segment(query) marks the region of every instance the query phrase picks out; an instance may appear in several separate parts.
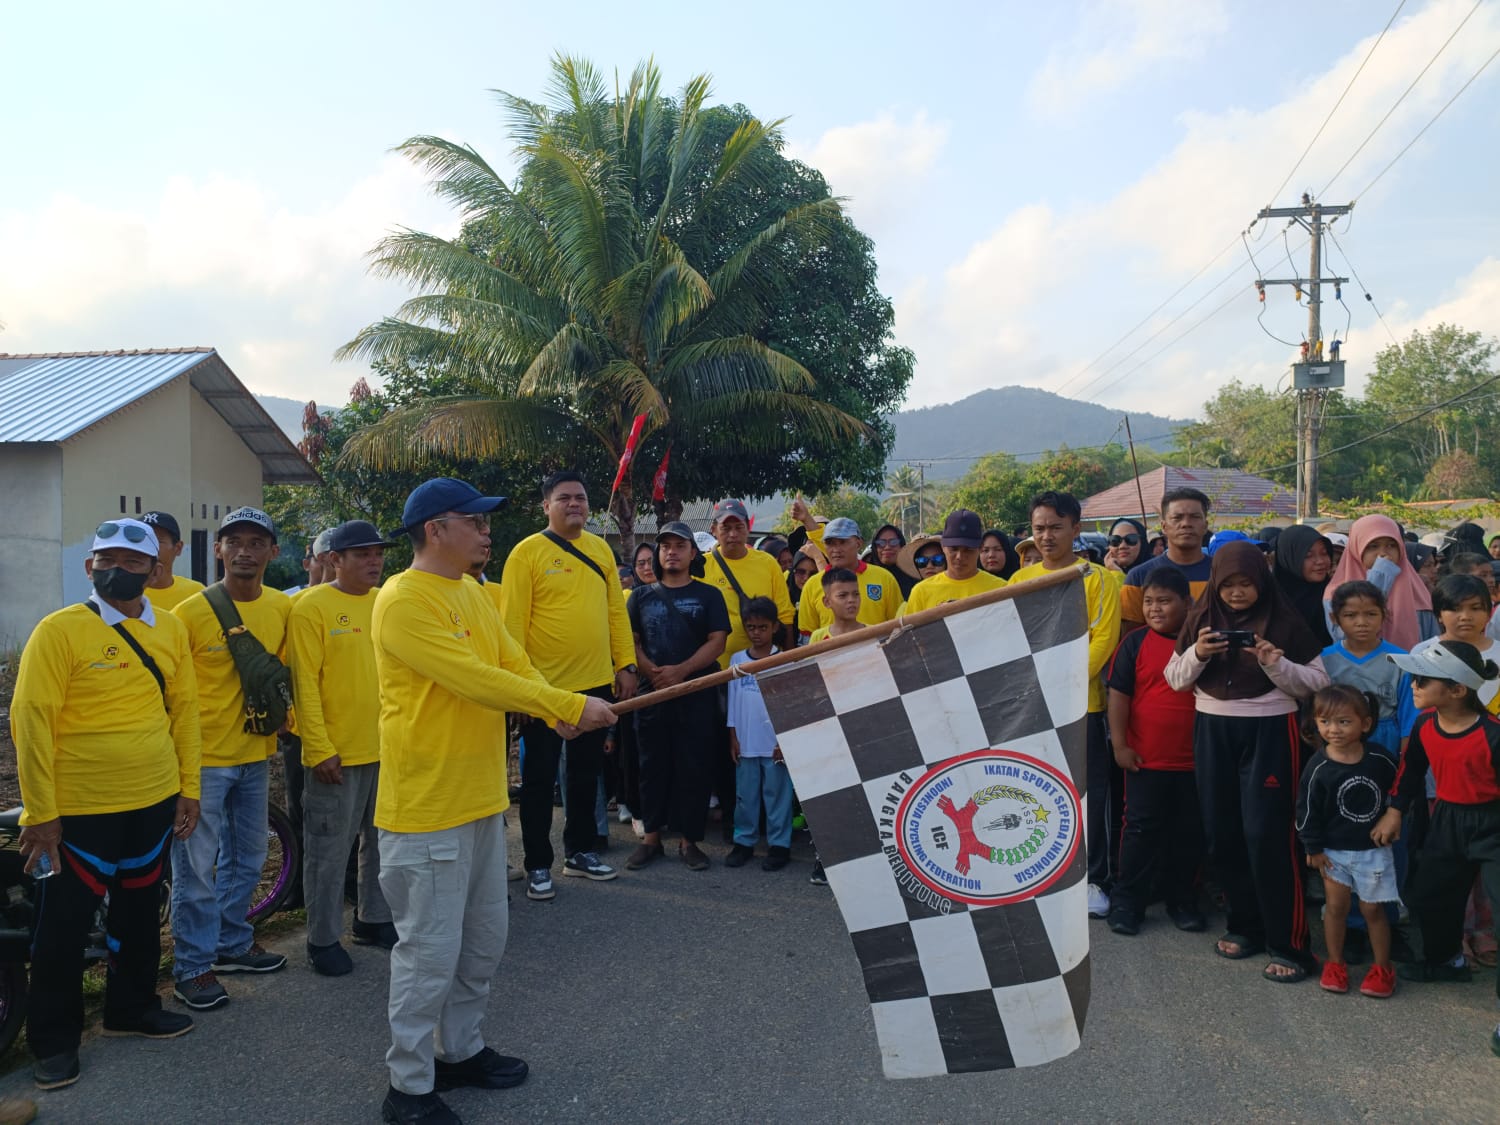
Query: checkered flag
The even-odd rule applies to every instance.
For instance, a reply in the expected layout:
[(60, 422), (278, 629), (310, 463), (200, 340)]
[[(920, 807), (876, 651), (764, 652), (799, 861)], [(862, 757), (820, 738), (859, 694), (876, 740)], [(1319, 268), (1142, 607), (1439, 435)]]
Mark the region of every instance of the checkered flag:
[(970, 608), (758, 675), (762, 693), (829, 880), (849, 930), (869, 994), (886, 1076), (898, 1078), (1039, 1065), (1077, 1049), (1090, 996), (1083, 803), (1088, 637), (1083, 582), (1063, 581)]

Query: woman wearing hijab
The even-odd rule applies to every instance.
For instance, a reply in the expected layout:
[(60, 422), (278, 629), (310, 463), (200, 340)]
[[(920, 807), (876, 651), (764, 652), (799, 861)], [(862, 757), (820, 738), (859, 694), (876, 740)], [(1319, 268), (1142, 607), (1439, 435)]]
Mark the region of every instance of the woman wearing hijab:
[(1121, 581), (1129, 570), (1147, 558), (1147, 529), (1141, 521), (1131, 518), (1123, 518), (1116, 521), (1110, 530), (1104, 564), (1107, 573), (1120, 575)]
[(1284, 598), (1308, 627), (1321, 649), (1333, 644), (1325, 611), (1325, 597), (1333, 569), (1332, 550), (1327, 538), (1312, 527), (1297, 525), (1285, 529), (1277, 537), (1273, 566), (1274, 580)]
[(907, 544), (907, 540), (900, 529), (891, 524), (885, 524), (876, 531), (865, 554), (867, 561), (878, 563), (894, 575), (904, 598), (908, 597), (917, 579), (898, 568), (898, 561), (901, 551)]
[(1367, 515), (1355, 521), (1348, 534), (1348, 545), (1337, 565), (1325, 593), (1325, 603), (1330, 602), (1334, 591), (1346, 581), (1369, 580), (1385, 594), (1387, 606), (1382, 632), (1384, 639), (1408, 652), (1421, 641), (1438, 635), (1438, 625), (1432, 610), (1431, 593), (1410, 561), (1400, 529), (1394, 520), (1382, 515)]
[(984, 531), (981, 541), (980, 556), (980, 567), (988, 573), (1009, 580), (1021, 566), (1021, 561), (1009, 537), (997, 528)]
[(1406, 548), (1409, 562), (1430, 592), (1438, 580), (1438, 569), (1437, 552), (1433, 547), (1420, 543), (1407, 543)]
[(1194, 734), (1195, 776), (1210, 862), (1227, 899), (1227, 927), (1215, 946), (1218, 956), (1237, 961), (1267, 950), (1271, 956), (1262, 976), (1276, 983), (1296, 983), (1317, 967), (1311, 951), (1302, 890), (1304, 857), (1294, 829), (1301, 759), (1297, 704), (1330, 682), (1321, 662), (1320, 646), (1273, 581), (1259, 549), (1250, 542), (1228, 542), (1214, 554), (1207, 586), (1189, 613), (1164, 676), (1174, 690), (1194, 690), (1197, 717)]

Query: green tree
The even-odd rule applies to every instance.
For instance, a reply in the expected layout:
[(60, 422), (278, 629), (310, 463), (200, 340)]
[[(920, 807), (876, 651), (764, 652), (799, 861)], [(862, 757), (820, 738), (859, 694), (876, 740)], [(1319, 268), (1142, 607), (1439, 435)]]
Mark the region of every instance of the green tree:
[[(637, 461), (652, 465), (670, 447), (669, 510), (680, 510), (680, 501), (729, 494), (763, 496), (788, 487), (822, 491), (842, 479), (877, 483), (891, 431), (881, 419), (898, 404), (912, 373), (911, 354), (890, 344), (891, 307), (876, 289), (872, 245), (847, 222), (818, 173), (780, 155), (779, 122), (762, 123), (741, 107), (709, 109), (707, 76), (691, 79), (677, 99), (665, 97), (654, 65), (638, 66), (623, 93), (586, 62), (559, 56), (553, 63), (550, 106), (500, 93), (522, 165), (516, 184), (507, 184), (476, 150), (433, 136), (413, 137), (399, 149), (434, 176), (433, 187), (466, 218), (458, 241), (407, 230), (385, 239), (374, 252), (374, 272), (407, 281), (423, 292), (341, 348), (343, 357), (433, 364), (458, 380), (461, 389), (396, 409), (349, 440), (344, 456), (363, 465), (411, 467), (429, 458), (485, 459), (503, 451), (541, 463), (593, 462), (614, 469), (636, 415), (647, 418)], [(611, 508), (628, 550), (638, 507), (634, 470), (627, 475)]]
[[(813, 513), (826, 518), (845, 517), (854, 519), (867, 539), (873, 535), (873, 531), (887, 521), (882, 513), (879, 499), (875, 496), (847, 486), (813, 497), (807, 501)], [(791, 517), (791, 502), (789, 499), (773, 530), (786, 534), (801, 525)]]
[(1463, 448), (1478, 458), (1493, 456), (1493, 441), (1488, 441), (1500, 419), (1500, 400), (1483, 385), (1495, 377), (1496, 341), (1448, 324), (1440, 324), (1428, 332), (1416, 331), (1404, 342), (1385, 347), (1375, 356), (1375, 369), (1369, 379), (1365, 398), (1374, 406), (1393, 414), (1413, 414), (1466, 393), (1470, 396), (1429, 414), (1396, 431), (1424, 465)]
[(1494, 478), (1480, 463), (1478, 458), (1466, 450), (1456, 449), (1437, 458), (1424, 477), (1419, 496), (1422, 500), (1449, 500), (1485, 497), (1493, 490)]
[(880, 506), (883, 519), (902, 529), (905, 535), (914, 535), (937, 525), (941, 517), (944, 491), (937, 482), (927, 482), (919, 467), (904, 463), (886, 477), (886, 490), (890, 494)]

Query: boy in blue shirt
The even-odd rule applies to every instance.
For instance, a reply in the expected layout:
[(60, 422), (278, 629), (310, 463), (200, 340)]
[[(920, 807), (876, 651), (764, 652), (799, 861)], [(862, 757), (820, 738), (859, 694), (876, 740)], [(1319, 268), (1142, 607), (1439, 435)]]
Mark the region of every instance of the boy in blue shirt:
[[(736, 801), (734, 813), (734, 844), (724, 863), (728, 867), (741, 867), (754, 856), (762, 807), (765, 812), (768, 852), (761, 868), (766, 871), (779, 871), (790, 862), (793, 789), (755, 676), (747, 673), (731, 680), (728, 687), (727, 724), (729, 728), (731, 756), (736, 765)], [(757, 597), (745, 602), (741, 617), (750, 647), (731, 656), (730, 668), (769, 657), (778, 651), (772, 640), (778, 627), (777, 608), (771, 598)]]

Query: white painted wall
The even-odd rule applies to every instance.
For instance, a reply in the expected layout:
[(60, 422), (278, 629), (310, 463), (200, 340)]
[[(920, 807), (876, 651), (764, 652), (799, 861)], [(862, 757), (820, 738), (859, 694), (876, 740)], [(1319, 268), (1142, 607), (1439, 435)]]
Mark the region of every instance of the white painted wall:
[(21, 646), (41, 617), (62, 605), (62, 455), (58, 446), (47, 444), (0, 444), (0, 513), (4, 513), (7, 529), (0, 539), (0, 653)]

